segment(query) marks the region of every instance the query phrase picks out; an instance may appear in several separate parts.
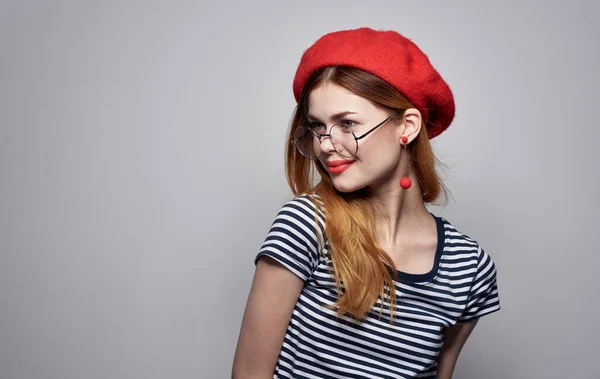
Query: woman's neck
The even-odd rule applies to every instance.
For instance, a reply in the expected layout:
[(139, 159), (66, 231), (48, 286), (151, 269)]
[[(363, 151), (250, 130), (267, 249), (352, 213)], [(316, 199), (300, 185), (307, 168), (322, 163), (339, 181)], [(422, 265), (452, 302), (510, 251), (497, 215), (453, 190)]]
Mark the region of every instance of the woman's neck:
[(373, 213), (376, 232), (378, 239), (386, 244), (395, 245), (401, 241), (424, 233), (429, 234), (431, 227), (435, 227), (435, 221), (425, 206), (419, 185), (417, 180), (411, 174), (412, 186), (408, 189), (402, 189), (398, 183), (390, 183), (391, 185), (380, 186), (376, 191), (371, 191), (369, 196), (373, 209)]

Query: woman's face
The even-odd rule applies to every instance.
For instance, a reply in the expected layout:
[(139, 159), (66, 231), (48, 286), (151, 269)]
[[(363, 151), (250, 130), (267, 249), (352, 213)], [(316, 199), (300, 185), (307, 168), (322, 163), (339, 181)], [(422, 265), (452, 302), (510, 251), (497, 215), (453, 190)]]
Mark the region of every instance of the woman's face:
[[(354, 156), (349, 158), (343, 156), (335, 150), (330, 139), (325, 136), (320, 144), (316, 138), (315, 147), (321, 149), (319, 160), (328, 172), (334, 186), (338, 191), (346, 193), (373, 186), (377, 187), (393, 181), (399, 180), (401, 174), (398, 169), (401, 153), (401, 138), (404, 127), (401, 115), (391, 119), (368, 135), (358, 141), (358, 151)], [(308, 100), (308, 119), (313, 129), (318, 129), (322, 133), (329, 133), (332, 124), (341, 124), (347, 126), (359, 137), (390, 116), (392, 112), (373, 103), (334, 83), (325, 83), (315, 88), (310, 94)]]

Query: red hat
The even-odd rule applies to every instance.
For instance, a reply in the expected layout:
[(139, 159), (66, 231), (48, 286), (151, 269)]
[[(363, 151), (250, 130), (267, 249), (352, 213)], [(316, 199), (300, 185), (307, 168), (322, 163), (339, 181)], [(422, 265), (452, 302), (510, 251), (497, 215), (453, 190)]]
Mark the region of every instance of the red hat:
[(324, 35), (305, 51), (296, 72), (293, 84), (293, 91), (297, 103), (304, 86), (309, 77), (318, 69), (329, 66), (348, 66), (364, 70), (381, 78), (400, 91), (422, 114), (427, 123), (428, 138), (433, 138), (447, 129), (454, 117), (455, 105), (451, 89), (431, 64), (427, 56), (410, 40), (394, 31), (378, 31), (368, 28), (359, 29), (338, 31)]

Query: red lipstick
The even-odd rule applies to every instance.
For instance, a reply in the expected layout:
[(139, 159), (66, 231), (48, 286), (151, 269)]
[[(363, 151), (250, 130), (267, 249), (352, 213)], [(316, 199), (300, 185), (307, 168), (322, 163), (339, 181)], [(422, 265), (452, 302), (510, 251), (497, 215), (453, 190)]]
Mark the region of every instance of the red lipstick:
[(327, 161), (326, 163), (328, 167), (329, 172), (334, 174), (338, 174), (343, 172), (349, 168), (354, 161), (352, 160), (336, 160), (334, 161)]

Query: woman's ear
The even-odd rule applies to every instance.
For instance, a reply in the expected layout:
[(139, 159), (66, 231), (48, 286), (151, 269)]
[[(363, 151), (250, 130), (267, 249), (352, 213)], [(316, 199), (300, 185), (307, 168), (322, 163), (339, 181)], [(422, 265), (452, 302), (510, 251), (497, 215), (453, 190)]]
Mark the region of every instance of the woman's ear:
[(404, 113), (402, 118), (403, 132), (402, 136), (406, 136), (408, 139), (408, 144), (417, 137), (421, 129), (422, 121), (422, 117), (421, 113), (418, 109), (414, 108), (408, 108)]

